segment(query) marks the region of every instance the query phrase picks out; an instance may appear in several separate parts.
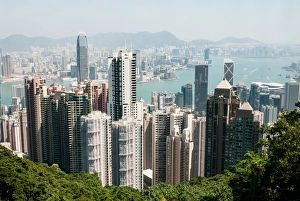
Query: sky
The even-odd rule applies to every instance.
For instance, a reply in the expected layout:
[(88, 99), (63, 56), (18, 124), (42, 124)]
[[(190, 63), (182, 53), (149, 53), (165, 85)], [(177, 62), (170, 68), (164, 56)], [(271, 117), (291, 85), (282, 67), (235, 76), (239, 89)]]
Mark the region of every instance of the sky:
[(54, 38), (59, 38), (76, 35), (83, 30), (89, 36), (99, 33), (116, 32), (126, 32), (133, 33), (145, 31), (154, 33), (165, 30), (171, 32), (180, 39), (187, 41), (202, 39), (206, 39), (215, 41), (220, 40), (226, 37), (237, 37), (242, 38), (247, 37), (255, 39), (265, 43), (300, 43), (300, 0), (50, 0), (0, 0), (0, 38), (2, 39), (13, 34), (22, 34), (30, 37), (43, 36)]

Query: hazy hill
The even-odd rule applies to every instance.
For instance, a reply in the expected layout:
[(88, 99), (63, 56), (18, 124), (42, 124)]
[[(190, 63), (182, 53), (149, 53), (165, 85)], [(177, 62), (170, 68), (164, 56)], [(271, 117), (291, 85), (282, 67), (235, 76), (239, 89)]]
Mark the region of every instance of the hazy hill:
[[(113, 33), (103, 33), (97, 34), (93, 36), (88, 36), (88, 41), (96, 47), (101, 48), (110, 48), (125, 47), (125, 40), (128, 47), (133, 46), (133, 48), (157, 47), (161, 47), (167, 44), (173, 46), (182, 46), (185, 42), (179, 39), (171, 33), (166, 31), (160, 31), (162, 32), (152, 33), (148, 32), (128, 33), (119, 32)], [(22, 35), (12, 35), (8, 37), (0, 40), (0, 48), (6, 51), (31, 51), (30, 46), (38, 46), (46, 48), (49, 47), (53, 47), (57, 45), (64, 45), (67, 43), (76, 43), (76, 36), (72, 37), (67, 37), (58, 39), (54, 39), (46, 37), (29, 37)]]
[[(125, 46), (125, 42), (127, 47), (131, 47), (131, 44), (134, 49), (152, 47), (162, 47), (166, 44), (173, 46), (180, 47), (187, 43), (184, 41), (179, 39), (173, 34), (167, 31), (163, 31), (155, 33), (146, 32), (128, 33), (121, 32), (101, 33), (92, 36), (88, 36), (88, 42), (94, 46), (100, 48), (106, 48), (111, 49)], [(77, 36), (67, 37), (56, 39), (45, 37), (28, 37), (20, 34), (16, 34), (0, 40), (0, 48), (6, 51), (30, 51), (32, 46), (37, 46), (45, 48), (50, 47), (54, 47), (58, 44), (64, 46), (68, 43), (75, 44)], [(198, 40), (194, 40), (188, 43), (188, 44), (196, 46), (219, 45), (226, 44), (259, 44), (262, 42), (249, 38), (241, 38), (227, 37), (222, 40), (218, 41), (214, 41), (202, 39)]]

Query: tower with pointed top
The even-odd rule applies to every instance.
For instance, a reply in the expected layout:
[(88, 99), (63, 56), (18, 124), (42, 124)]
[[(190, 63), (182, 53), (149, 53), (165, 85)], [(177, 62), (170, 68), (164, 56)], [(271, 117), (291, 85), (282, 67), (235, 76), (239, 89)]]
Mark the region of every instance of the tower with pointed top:
[(228, 82), (229, 82), (231, 86), (233, 86), (234, 70), (234, 61), (228, 58), (225, 58), (224, 61), (224, 76)]
[(206, 123), (206, 142), (205, 169), (205, 176), (209, 177), (218, 174), (223, 173), (224, 169), (225, 155), (226, 129), (227, 125), (228, 125), (231, 118), (234, 117), (239, 107), (240, 102), (241, 101), (234, 96), (233, 89), (225, 77), (215, 89), (214, 96), (208, 98), (207, 102)]
[(88, 80), (89, 73), (88, 62), (88, 43), (86, 33), (80, 32), (77, 38), (77, 81), (79, 82), (83, 82), (84, 80)]

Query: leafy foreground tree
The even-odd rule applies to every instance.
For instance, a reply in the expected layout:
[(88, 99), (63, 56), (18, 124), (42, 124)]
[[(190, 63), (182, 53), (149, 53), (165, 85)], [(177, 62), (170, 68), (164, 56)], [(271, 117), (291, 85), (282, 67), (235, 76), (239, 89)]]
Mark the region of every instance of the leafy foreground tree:
[[(300, 110), (295, 110), (289, 113), (287, 112), (280, 113), (277, 123), (272, 127), (264, 126), (261, 128), (262, 132), (266, 134), (266, 140), (262, 140), (260, 144), (266, 149), (262, 154), (253, 153), (247, 153), (244, 160), (234, 167), (232, 169), (230, 173), (231, 174), (230, 185), (232, 188), (235, 200), (300, 200)], [(298, 102), (296, 106), (300, 106)]]

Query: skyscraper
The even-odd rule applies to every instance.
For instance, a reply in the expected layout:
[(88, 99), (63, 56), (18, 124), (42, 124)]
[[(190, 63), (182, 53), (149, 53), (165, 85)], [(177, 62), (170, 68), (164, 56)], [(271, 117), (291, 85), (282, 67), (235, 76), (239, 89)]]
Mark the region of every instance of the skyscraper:
[(109, 84), (109, 95), (107, 111), (108, 114), (111, 115), (113, 121), (117, 121), (123, 117), (132, 115), (132, 111), (131, 109), (132, 105), (136, 103), (136, 57), (135, 53), (130, 52), (126, 50), (119, 50), (118, 55), (112, 58), (109, 58), (109, 80), (108, 78)]
[(239, 108), (240, 100), (235, 97), (233, 93), (233, 89), (229, 82), (224, 78), (216, 88), (215, 87), (214, 95), (207, 100), (206, 128), (206, 142), (205, 169), (205, 176), (209, 177), (214, 175), (223, 173), (224, 169), (225, 156), (225, 152), (226, 128), (231, 118), (234, 117), (237, 110)]
[(234, 61), (228, 58), (225, 58), (224, 61), (224, 76), (228, 82), (229, 82), (231, 86), (233, 86), (234, 70)]
[(88, 44), (87, 37), (85, 33), (82, 32), (78, 34), (77, 41), (77, 80), (79, 82), (83, 82), (84, 80), (88, 80), (89, 76), (88, 59)]
[(193, 104), (193, 97), (192, 88), (192, 84), (188, 83), (188, 84), (182, 86), (181, 89), (182, 94), (183, 92), (184, 100), (184, 107), (192, 108)]
[(205, 116), (206, 112), (206, 108), (208, 93), (208, 65), (206, 64), (201, 64), (199, 65), (195, 65), (195, 91), (194, 96), (195, 94), (194, 109), (194, 113), (195, 117), (201, 116)]

